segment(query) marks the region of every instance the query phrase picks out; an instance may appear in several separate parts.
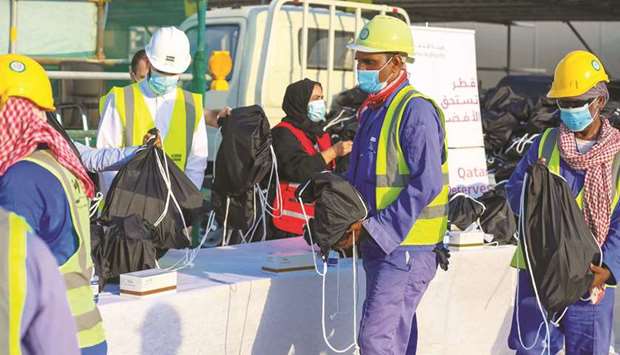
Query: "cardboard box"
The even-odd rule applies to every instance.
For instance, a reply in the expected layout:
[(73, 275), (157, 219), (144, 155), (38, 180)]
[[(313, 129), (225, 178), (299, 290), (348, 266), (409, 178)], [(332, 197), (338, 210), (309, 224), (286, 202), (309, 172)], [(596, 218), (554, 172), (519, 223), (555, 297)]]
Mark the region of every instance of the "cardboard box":
[(144, 270), (120, 275), (120, 294), (135, 297), (141, 297), (153, 295), (158, 295), (164, 293), (172, 293), (176, 292), (177, 284), (177, 273), (178, 272), (160, 269), (147, 269), (149, 270)]
[(463, 231), (449, 231), (449, 241), (448, 245), (451, 249), (456, 250), (464, 250), (482, 248), (485, 244), (485, 233), (481, 231), (471, 231), (467, 232)]
[[(314, 269), (314, 265), (312, 253), (311, 251), (302, 251), (298, 252), (275, 253), (268, 255), (262, 268), (264, 271), (280, 273), (281, 272), (287, 272)], [(317, 264), (322, 264), (322, 260), (320, 256), (316, 254)]]

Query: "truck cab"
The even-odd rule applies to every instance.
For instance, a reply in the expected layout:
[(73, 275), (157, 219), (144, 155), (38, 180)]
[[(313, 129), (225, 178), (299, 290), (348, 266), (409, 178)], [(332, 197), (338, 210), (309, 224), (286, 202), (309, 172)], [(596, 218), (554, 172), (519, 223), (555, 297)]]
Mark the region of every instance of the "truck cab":
[[(286, 86), (305, 77), (323, 83), (328, 107), (333, 96), (342, 91), (353, 88), (355, 84), (353, 52), (346, 48), (367, 20), (362, 15), (392, 12), (409, 23), (407, 13), (402, 9), (389, 6), (340, 1), (314, 0), (297, 1), (285, 0), (275, 0), (269, 5), (214, 9), (206, 12), (206, 43), (207, 59), (215, 51), (229, 51), (233, 63), (232, 70), (226, 78), (229, 85), (228, 91), (208, 90), (205, 95), (205, 105), (210, 108), (220, 108), (226, 106), (237, 107), (257, 104), (262, 106), (272, 125), (277, 124), (284, 115), (281, 106)], [(195, 46), (198, 28), (198, 15), (192, 15), (179, 26), (188, 35), (191, 44)]]

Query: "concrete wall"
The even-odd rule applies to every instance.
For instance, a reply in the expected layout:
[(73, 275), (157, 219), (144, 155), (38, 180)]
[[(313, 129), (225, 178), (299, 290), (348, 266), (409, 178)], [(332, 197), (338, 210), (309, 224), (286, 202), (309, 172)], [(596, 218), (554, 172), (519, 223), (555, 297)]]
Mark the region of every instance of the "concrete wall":
[[(512, 45), (511, 68), (535, 68), (544, 69), (548, 75), (552, 75), (555, 65), (567, 52), (577, 49), (585, 49), (574, 34), (566, 24), (558, 22), (534, 22), (522, 23), (518, 22), (516, 26), (512, 26)], [(575, 22), (574, 25), (589, 45), (600, 57), (610, 75), (616, 78), (620, 76), (620, 22)], [(480, 23), (432, 23), (431, 26), (475, 29), (477, 33), (477, 55), (478, 67), (506, 67), (507, 39), (507, 27), (503, 25)], [(488, 88), (494, 86), (506, 73), (499, 72), (479, 71), (478, 76), (482, 83), (482, 88)]]

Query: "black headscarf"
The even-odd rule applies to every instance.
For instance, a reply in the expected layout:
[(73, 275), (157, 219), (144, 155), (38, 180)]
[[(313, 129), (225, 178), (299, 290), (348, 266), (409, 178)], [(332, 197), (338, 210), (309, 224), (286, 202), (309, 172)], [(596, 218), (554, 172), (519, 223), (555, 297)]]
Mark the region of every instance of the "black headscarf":
[(312, 141), (315, 141), (316, 137), (323, 134), (323, 123), (315, 123), (308, 118), (308, 107), (314, 86), (317, 85), (321, 86), (321, 84), (307, 78), (291, 84), (287, 87), (283, 101), (282, 107), (287, 116), (282, 120), (292, 124), (306, 133)]

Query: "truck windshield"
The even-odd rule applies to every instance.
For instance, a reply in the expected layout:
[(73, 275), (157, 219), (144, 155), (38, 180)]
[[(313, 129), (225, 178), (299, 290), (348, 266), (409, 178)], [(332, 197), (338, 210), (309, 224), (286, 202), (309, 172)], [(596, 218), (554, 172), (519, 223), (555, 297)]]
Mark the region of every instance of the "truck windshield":
[[(230, 80), (235, 70), (235, 57), (239, 35), (239, 26), (232, 24), (224, 24), (220, 25), (207, 25), (205, 33), (205, 44), (207, 52), (206, 54), (207, 62), (213, 51), (229, 51), (232, 59), (233, 59), (233, 69), (226, 79)], [(186, 32), (189, 39), (192, 56), (193, 56), (196, 50), (197, 34), (197, 27), (193, 27)]]

